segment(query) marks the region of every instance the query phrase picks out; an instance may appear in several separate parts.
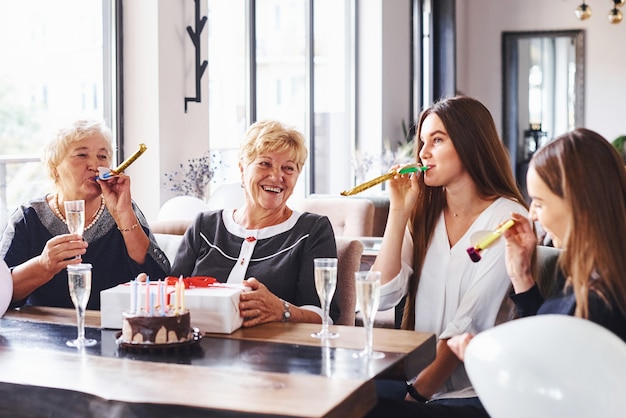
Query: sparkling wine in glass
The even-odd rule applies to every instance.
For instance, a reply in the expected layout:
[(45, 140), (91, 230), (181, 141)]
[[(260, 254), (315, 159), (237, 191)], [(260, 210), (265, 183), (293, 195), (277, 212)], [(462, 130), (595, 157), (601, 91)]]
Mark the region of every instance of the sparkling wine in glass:
[(378, 309), (380, 297), (381, 273), (378, 271), (360, 271), (355, 273), (357, 301), (357, 306), (361, 313), (366, 334), (364, 349), (354, 356), (367, 359), (379, 359), (384, 357), (384, 353), (373, 351), (373, 327), (375, 315)]
[(330, 318), (329, 314), (331, 302), (336, 289), (337, 279), (337, 258), (316, 258), (314, 262), (315, 285), (320, 301), (323, 312), (322, 321), (322, 328), (319, 332), (311, 334), (312, 337), (319, 338), (336, 338), (340, 334), (329, 331), (329, 326)]
[(65, 201), (64, 204), (67, 224), (69, 232), (74, 234), (83, 235), (85, 224), (85, 200), (74, 200), (72, 201)]
[(77, 330), (78, 328), (77, 338), (66, 342), (68, 346), (80, 348), (96, 345), (97, 341), (93, 339), (86, 339), (85, 336), (84, 324), (85, 320), (84, 318), (86, 306), (90, 297), (91, 287), (91, 274), (92, 264), (75, 264), (67, 266), (69, 292), (76, 310), (77, 320)]
[[(71, 201), (65, 201), (64, 203), (66, 218), (66, 222), (70, 233), (78, 234), (82, 236), (84, 231), (85, 221), (85, 200), (73, 200)], [(77, 255), (74, 258), (78, 259), (81, 256)]]

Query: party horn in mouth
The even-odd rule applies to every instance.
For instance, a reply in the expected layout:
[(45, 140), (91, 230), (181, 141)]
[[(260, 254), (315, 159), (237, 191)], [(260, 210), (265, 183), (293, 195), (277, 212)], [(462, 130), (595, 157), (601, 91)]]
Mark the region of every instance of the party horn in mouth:
[(341, 196), (347, 196), (354, 195), (381, 183), (390, 179), (399, 174), (407, 174), (417, 172), (422, 172), (427, 170), (430, 168), (427, 166), (423, 166), (419, 164), (415, 164), (404, 167), (399, 170), (394, 169), (389, 172), (359, 185), (349, 190), (341, 192)]
[(514, 222), (511, 218), (498, 227), (495, 231), (490, 231), (483, 235), (478, 243), (474, 246), (467, 249), (467, 252), (473, 262), (477, 262), (481, 260), (480, 252), (487, 248), (495, 242), (503, 233), (514, 225)]
[(129, 166), (142, 154), (147, 150), (147, 146), (145, 144), (141, 143), (138, 150), (132, 155), (124, 161), (117, 167), (115, 169), (111, 170), (105, 167), (98, 167), (99, 175), (94, 178), (94, 180), (99, 179), (106, 180), (114, 176), (122, 173)]

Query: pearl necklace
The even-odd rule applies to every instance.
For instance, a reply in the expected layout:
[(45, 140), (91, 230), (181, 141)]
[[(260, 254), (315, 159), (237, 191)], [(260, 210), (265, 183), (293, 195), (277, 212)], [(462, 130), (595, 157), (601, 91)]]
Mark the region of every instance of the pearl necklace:
[[(85, 231), (92, 227), (98, 220), (102, 214), (105, 208), (105, 203), (104, 198), (101, 194), (101, 203), (99, 208), (96, 212), (92, 218), (91, 222), (86, 226), (85, 225), (84, 231)], [(58, 193), (56, 193), (52, 203), (54, 204), (52, 208), (57, 217), (64, 223), (67, 223), (65, 216), (62, 213), (59, 208)]]

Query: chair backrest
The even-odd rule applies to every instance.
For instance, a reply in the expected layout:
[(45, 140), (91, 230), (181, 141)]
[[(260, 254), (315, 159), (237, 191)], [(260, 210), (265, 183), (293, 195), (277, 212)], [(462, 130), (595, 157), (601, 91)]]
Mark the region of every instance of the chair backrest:
[[(543, 245), (537, 245), (536, 263), (537, 273), (536, 282), (541, 293), (546, 297), (552, 294), (556, 289), (556, 284), (557, 262), (562, 250), (557, 248)], [(516, 310), (515, 305), (509, 296), (507, 291), (507, 295), (504, 298), (496, 319), (495, 325), (499, 325), (508, 321), (516, 317)]]
[(390, 201), (387, 195), (355, 195), (349, 197), (352, 199), (364, 199), (372, 201), (374, 208), (373, 231), (372, 236), (379, 237), (383, 236), (387, 221), (388, 218)]
[(299, 202), (298, 207), (300, 210), (326, 216), (329, 218), (334, 231), (335, 236), (348, 236), (352, 237), (365, 236), (372, 236), (373, 231), (374, 213), (374, 204), (370, 200), (362, 199), (353, 199), (338, 197), (318, 197), (314, 198), (308, 198)]
[(542, 245), (537, 245), (537, 257), (536, 261), (537, 265), (537, 284), (540, 290), (545, 297), (550, 296), (556, 289), (556, 282), (557, 264), (558, 258), (562, 251), (561, 249)]
[(182, 243), (183, 235), (168, 234), (154, 233), (155, 238), (161, 249), (164, 252), (171, 264), (173, 263), (181, 243)]
[(337, 269), (337, 286), (335, 296), (338, 300), (341, 312), (339, 319), (336, 322), (337, 325), (346, 325), (355, 326), (356, 297), (355, 282), (354, 273), (360, 269), (361, 259), (363, 251), (363, 245), (359, 240), (348, 238), (336, 237), (338, 266)]

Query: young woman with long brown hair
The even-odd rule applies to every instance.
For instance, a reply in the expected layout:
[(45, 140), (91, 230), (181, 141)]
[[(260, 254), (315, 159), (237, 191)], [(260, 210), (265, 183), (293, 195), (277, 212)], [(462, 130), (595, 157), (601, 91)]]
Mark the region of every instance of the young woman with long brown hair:
[[(495, 325), (497, 315), (511, 285), (506, 273), (503, 239), (482, 254), (482, 260), (473, 263), (466, 250), (474, 244), (471, 238), (474, 233), (493, 230), (508, 219), (512, 212), (526, 212), (526, 206), (513, 178), (508, 155), (499, 137), (491, 113), (478, 101), (470, 97), (459, 96), (439, 101), (421, 113), (416, 138), (416, 153), (421, 163), (430, 168), (419, 176), (398, 176), (390, 181), (390, 212), (380, 251), (372, 269), (382, 271), (381, 309), (388, 309), (407, 296), (402, 328), (436, 333), (438, 340), (435, 360), (408, 384), (390, 392), (395, 386), (389, 382), (378, 382), (379, 397), (397, 397), (428, 402), (422, 416), (441, 416), (435, 409), (446, 409), (450, 405), (459, 405), (466, 410), (465, 416), (486, 417), (467, 376), (463, 364), (448, 348), (447, 339), (465, 332), (479, 332)], [(388, 410), (380, 415), (394, 416)]]

